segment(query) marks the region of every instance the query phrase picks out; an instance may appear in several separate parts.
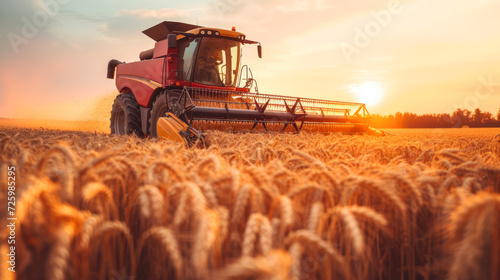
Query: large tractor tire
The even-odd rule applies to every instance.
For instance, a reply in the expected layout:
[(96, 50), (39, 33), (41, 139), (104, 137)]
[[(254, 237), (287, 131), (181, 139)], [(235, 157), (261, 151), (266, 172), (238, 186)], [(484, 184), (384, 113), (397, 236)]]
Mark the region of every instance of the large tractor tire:
[(158, 95), (157, 95), (156, 99), (153, 104), (151, 112), (149, 132), (150, 132), (150, 137), (158, 138), (157, 131), (157, 122), (160, 117), (164, 117), (166, 113), (170, 111), (172, 107), (177, 101), (182, 92), (181, 90), (173, 89), (164, 91)]
[(111, 113), (110, 123), (111, 133), (119, 135), (128, 135), (135, 134), (140, 137), (143, 137), (141, 126), (140, 110), (138, 105), (133, 94), (128, 92), (120, 94), (115, 98)]

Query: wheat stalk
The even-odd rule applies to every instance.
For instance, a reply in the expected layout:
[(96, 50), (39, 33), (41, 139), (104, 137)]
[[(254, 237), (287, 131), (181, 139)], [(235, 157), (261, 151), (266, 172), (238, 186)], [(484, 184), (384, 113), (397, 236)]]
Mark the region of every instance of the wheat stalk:
[(246, 206), (247, 206), (249, 197), (250, 197), (251, 188), (249, 185), (245, 185), (240, 188), (237, 194), (236, 200), (233, 212), (231, 223), (234, 224), (238, 224), (243, 218)]
[(364, 235), (360, 227), (358, 222), (354, 216), (348, 208), (343, 207), (339, 209), (339, 214), (343, 220), (346, 226), (349, 231), (349, 236), (351, 237), (354, 249), (357, 255), (362, 255), (365, 246), (364, 239)]
[(310, 212), (307, 225), (307, 229), (313, 232), (315, 232), (318, 226), (319, 220), (320, 220), (323, 213), (323, 204), (319, 202), (315, 202), (312, 206)]
[(308, 246), (314, 249), (319, 248), (323, 250), (335, 260), (340, 266), (344, 266), (344, 261), (342, 257), (330, 244), (323, 240), (317, 235), (307, 230), (298, 230), (288, 235), (285, 241), (285, 245), (290, 246), (296, 243), (303, 244)]
[(163, 250), (167, 252), (173, 266), (175, 270), (176, 277), (180, 279), (183, 275), (183, 264), (184, 262), (181, 253), (179, 249), (178, 243), (173, 232), (169, 228), (163, 227), (152, 227), (146, 232), (142, 235), (138, 242), (137, 249), (137, 254), (136, 259), (139, 260), (142, 251), (146, 240), (150, 238), (154, 238), (159, 241)]
[(73, 237), (70, 228), (66, 229), (62, 229), (55, 239), (55, 241), (50, 250), (47, 261), (46, 275), (47, 279), (62, 280), (67, 278), (66, 275), (69, 264), (69, 260), (71, 256), (70, 249), (72, 238)]
[(108, 221), (103, 223), (94, 231), (92, 236), (92, 240), (98, 240), (109, 235), (118, 234), (122, 234), (126, 239), (129, 252), (130, 270), (129, 270), (133, 275), (135, 271), (135, 258), (134, 243), (128, 227), (122, 222), (116, 221)]
[(163, 195), (157, 187), (150, 185), (140, 187), (137, 191), (136, 200), (140, 210), (141, 215), (145, 218), (150, 218), (154, 224), (161, 224), (164, 219), (165, 213), (165, 203)]
[(261, 228), (263, 216), (258, 213), (250, 215), (245, 229), (242, 247), (242, 256), (247, 257), (252, 257), (254, 250), (254, 245)]
[(217, 211), (211, 210), (207, 210), (199, 220), (191, 255), (191, 261), (196, 271), (197, 278), (199, 279), (208, 277), (208, 270), (209, 254), (213, 247), (218, 236), (219, 224)]

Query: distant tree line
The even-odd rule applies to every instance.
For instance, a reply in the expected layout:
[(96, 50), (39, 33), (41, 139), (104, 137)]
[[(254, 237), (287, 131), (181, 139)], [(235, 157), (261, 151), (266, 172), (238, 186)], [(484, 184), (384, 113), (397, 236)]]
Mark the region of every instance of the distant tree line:
[(489, 112), (483, 112), (478, 108), (472, 111), (465, 109), (458, 109), (451, 114), (427, 114), (419, 115), (412, 113), (402, 113), (398, 112), (394, 115), (383, 116), (378, 114), (372, 114), (371, 126), (378, 128), (458, 128), (466, 126), (471, 127), (500, 127), (500, 108), (496, 116)]

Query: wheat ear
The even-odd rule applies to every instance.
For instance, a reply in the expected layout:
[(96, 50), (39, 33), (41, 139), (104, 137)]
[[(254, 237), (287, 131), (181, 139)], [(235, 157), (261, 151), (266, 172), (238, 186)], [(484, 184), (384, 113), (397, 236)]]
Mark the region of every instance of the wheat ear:
[(178, 242), (173, 232), (169, 229), (165, 227), (152, 227), (151, 229), (144, 233), (141, 237), (138, 242), (137, 249), (137, 254), (136, 258), (139, 262), (140, 257), (145, 241), (149, 238), (154, 238), (159, 241), (163, 249), (167, 252), (175, 270), (177, 279), (182, 279), (183, 265), (183, 259), (181, 253), (179, 249)]

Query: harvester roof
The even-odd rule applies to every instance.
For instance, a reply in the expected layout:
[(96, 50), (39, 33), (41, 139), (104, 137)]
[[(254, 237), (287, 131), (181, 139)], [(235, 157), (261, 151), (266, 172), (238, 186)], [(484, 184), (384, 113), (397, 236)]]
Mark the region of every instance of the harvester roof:
[(158, 24), (150, 28), (143, 31), (144, 34), (156, 41), (160, 41), (167, 38), (168, 34), (170, 34), (175, 31), (182, 32), (186, 32), (193, 29), (199, 28), (200, 26), (185, 23), (168, 21), (163, 22)]
[(200, 26), (178, 22), (165, 21), (143, 31), (143, 33), (151, 38), (156, 41), (160, 41), (166, 39), (168, 35), (173, 33), (178, 34), (177, 40), (183, 38), (187, 36), (218, 36), (232, 38), (243, 41), (243, 43), (252, 44), (258, 43), (257, 42), (246, 40), (246, 36), (242, 33), (235, 31), (234, 26), (232, 30), (228, 30), (216, 28), (207, 28)]

